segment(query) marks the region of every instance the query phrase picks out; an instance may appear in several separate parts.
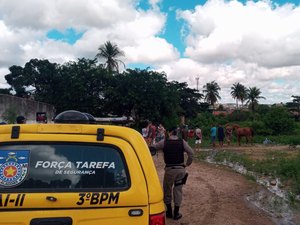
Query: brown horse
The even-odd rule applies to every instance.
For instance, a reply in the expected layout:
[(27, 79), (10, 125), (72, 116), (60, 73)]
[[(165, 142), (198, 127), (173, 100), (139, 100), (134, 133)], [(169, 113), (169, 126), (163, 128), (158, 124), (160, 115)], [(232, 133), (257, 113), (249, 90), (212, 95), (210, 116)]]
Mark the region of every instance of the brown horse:
[(239, 125), (235, 124), (232, 126), (233, 130), (235, 130), (237, 136), (239, 147), (241, 144), (240, 142), (242, 137), (245, 137), (246, 138), (246, 142), (247, 144), (249, 140), (252, 143), (254, 133), (252, 128), (250, 127), (240, 127)]

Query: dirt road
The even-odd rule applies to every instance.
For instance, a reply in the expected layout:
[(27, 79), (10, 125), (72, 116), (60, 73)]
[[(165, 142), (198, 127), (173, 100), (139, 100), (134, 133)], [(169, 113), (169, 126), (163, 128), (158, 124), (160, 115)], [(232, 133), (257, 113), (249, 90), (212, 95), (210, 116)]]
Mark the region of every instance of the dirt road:
[[(213, 165), (203, 162), (195, 162), (187, 169), (189, 176), (187, 183), (184, 187), (183, 203), (181, 209), (183, 216), (178, 222), (171, 219), (167, 219), (167, 225), (272, 225), (276, 224), (270, 216), (254, 207), (246, 200), (246, 196), (261, 188), (253, 182), (248, 180), (241, 175), (221, 166)], [(162, 181), (164, 171), (163, 156), (160, 151), (157, 156), (153, 156), (154, 161), (158, 171), (159, 176)]]

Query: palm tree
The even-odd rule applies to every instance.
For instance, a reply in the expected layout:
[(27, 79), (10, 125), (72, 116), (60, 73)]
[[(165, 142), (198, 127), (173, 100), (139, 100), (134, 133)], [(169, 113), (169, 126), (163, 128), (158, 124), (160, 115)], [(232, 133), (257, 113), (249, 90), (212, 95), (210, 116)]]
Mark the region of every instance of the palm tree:
[(254, 112), (255, 103), (256, 104), (258, 104), (258, 99), (265, 99), (265, 97), (261, 96), (261, 92), (259, 88), (255, 87), (249, 87), (247, 90), (248, 94), (247, 95), (247, 100), (248, 98), (247, 104), (250, 103), (251, 105), (252, 112)]
[(231, 88), (231, 94), (234, 99), (236, 99), (236, 104), (238, 109), (238, 101), (240, 100), (243, 106), (243, 103), (247, 96), (247, 91), (246, 87), (238, 82), (238, 83), (233, 84), (233, 86)]
[(246, 99), (247, 99), (248, 94), (248, 90), (244, 85), (243, 88), (241, 92), (240, 99), (242, 107), (243, 107), (243, 104)]
[(112, 43), (109, 41), (102, 45), (98, 48), (99, 53), (97, 53), (96, 57), (101, 58), (103, 58), (107, 61), (105, 62), (106, 68), (111, 75), (113, 71), (119, 71), (119, 63), (122, 63), (124, 66), (125, 68), (125, 64), (122, 61), (117, 59), (117, 57), (122, 56), (124, 56), (124, 52), (120, 50), (116, 44)]
[(213, 106), (219, 100), (217, 99), (221, 99), (220, 95), (219, 94), (219, 90), (221, 90), (221, 89), (218, 84), (214, 81), (213, 81), (209, 83), (205, 83), (207, 84), (203, 86), (204, 90), (203, 91), (205, 94), (204, 99), (208, 102)]

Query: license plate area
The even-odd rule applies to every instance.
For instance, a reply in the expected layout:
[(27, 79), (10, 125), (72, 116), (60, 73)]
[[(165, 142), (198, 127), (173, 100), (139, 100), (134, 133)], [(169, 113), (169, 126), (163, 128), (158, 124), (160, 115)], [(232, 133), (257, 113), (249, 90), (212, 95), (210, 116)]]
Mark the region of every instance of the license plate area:
[(72, 225), (72, 219), (69, 217), (60, 217), (58, 218), (36, 218), (31, 220), (30, 225)]

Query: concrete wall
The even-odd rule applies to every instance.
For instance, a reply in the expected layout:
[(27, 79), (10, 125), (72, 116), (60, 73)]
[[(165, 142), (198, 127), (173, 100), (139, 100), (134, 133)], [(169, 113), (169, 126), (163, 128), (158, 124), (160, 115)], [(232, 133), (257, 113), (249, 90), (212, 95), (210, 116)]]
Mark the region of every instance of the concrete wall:
[(39, 112), (47, 112), (47, 118), (49, 123), (55, 115), (55, 110), (54, 106), (49, 104), (35, 101), (27, 99), (8, 95), (0, 94), (0, 120), (3, 121), (3, 117), (2, 117), (4, 112), (9, 109), (14, 109), (17, 114), (17, 115), (21, 115), (25, 117), (27, 119), (27, 123), (35, 123), (36, 121), (36, 113)]

